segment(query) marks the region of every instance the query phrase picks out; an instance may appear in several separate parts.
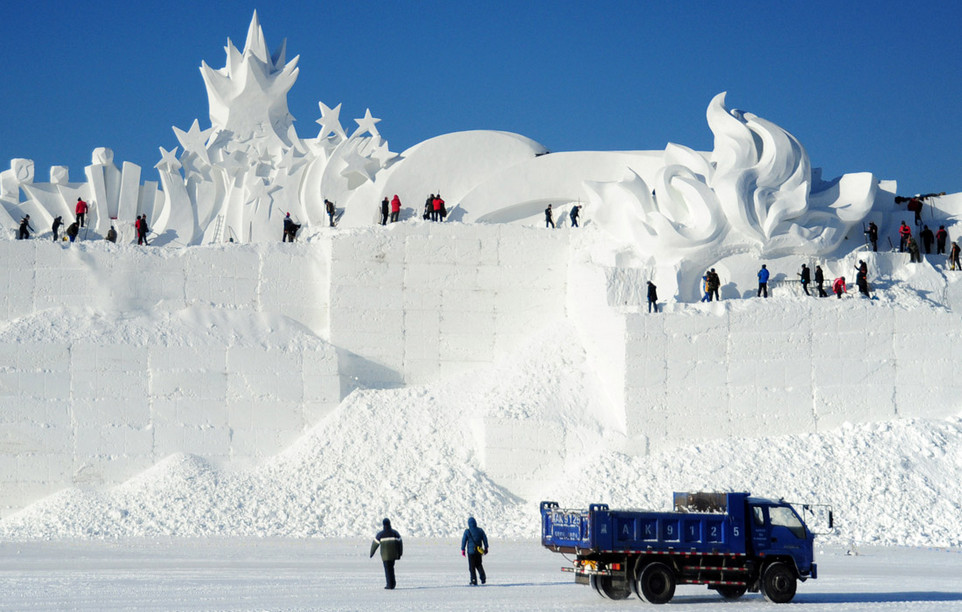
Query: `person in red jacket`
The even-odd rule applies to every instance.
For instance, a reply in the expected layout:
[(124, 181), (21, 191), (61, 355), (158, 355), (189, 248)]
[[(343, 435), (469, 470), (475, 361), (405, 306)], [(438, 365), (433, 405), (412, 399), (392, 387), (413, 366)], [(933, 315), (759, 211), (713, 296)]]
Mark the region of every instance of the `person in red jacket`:
[(444, 209), (444, 201), (438, 193), (433, 200), (433, 212), (432, 219), (435, 221), (442, 221), (444, 216), (446, 216), (446, 212)]
[(393, 198), (391, 201), (391, 212), (390, 221), (393, 223), (398, 221), (399, 214), (401, 206), (401, 203), (398, 195), (394, 194)]
[(908, 238), (911, 237), (912, 232), (910, 227), (903, 220), (900, 225), (899, 230), (900, 243), (899, 252), (904, 252), (907, 245)]
[(82, 200), (82, 198), (78, 197), (76, 206), (75, 211), (76, 213), (76, 217), (80, 227), (85, 227), (85, 222), (86, 214), (88, 210), (88, 206), (86, 202)]
[(937, 252), (938, 255), (944, 255), (945, 251), (948, 234), (944, 227), (944, 225), (940, 225), (938, 231), (935, 233)]
[(838, 299), (841, 299), (842, 293), (846, 293), (845, 277), (843, 276), (836, 279), (833, 284), (833, 290), (836, 294)]

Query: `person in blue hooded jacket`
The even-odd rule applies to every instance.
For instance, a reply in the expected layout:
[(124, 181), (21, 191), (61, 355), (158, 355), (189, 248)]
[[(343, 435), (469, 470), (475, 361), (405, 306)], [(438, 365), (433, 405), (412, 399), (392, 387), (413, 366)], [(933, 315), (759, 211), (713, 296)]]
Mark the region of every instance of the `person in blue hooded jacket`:
[(479, 578), (482, 585), (486, 583), (486, 574), (482, 564), (482, 556), (488, 552), (488, 542), (487, 537), (483, 529), (477, 526), (477, 522), (473, 517), (469, 517), (468, 522), (468, 527), (463, 534), (461, 544), (461, 553), (468, 558), (470, 579), (470, 585), (477, 585), (477, 578)]
[(767, 298), (768, 294), (767, 284), (769, 279), (770, 273), (765, 264), (762, 264), (761, 268), (757, 275), (759, 282), (757, 297), (761, 297), (764, 293), (764, 297)]

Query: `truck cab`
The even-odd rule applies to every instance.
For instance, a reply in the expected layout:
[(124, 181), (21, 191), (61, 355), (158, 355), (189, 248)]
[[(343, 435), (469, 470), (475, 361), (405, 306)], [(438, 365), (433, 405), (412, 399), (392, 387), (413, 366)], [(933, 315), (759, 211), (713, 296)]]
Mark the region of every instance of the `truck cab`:
[(747, 499), (751, 535), (750, 540), (754, 556), (767, 561), (779, 559), (791, 564), (800, 579), (817, 578), (817, 565), (813, 562), (814, 536), (792, 506), (788, 502), (750, 497)]

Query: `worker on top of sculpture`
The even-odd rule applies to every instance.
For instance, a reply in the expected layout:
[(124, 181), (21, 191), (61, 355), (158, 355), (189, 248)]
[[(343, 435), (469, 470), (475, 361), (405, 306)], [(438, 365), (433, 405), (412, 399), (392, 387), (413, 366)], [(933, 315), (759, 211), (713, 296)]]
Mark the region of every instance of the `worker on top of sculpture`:
[(325, 198), (324, 203), (326, 212), (329, 218), (329, 226), (334, 228), (335, 224), (335, 218), (336, 208), (333, 202)]
[(936, 254), (941, 255), (945, 255), (946, 242), (948, 235), (944, 225), (940, 225), (938, 230), (935, 232), (937, 252)]
[(398, 194), (394, 194), (393, 198), (391, 201), (391, 211), (390, 220), (393, 224), (399, 220), (399, 215), (401, 204)]
[(386, 225), (389, 217), (390, 204), (387, 196), (385, 196), (381, 202), (380, 208), (381, 220), (380, 224), (383, 226)]
[(82, 198), (78, 197), (77, 202), (75, 209), (76, 216), (79, 227), (85, 227), (86, 214), (88, 210), (88, 206), (86, 202)]
[(545, 214), (545, 224), (546, 228), (550, 226), (552, 228), (556, 227), (553, 221), (553, 215), (552, 206), (550, 203), (544, 212)]
[(27, 213), (21, 220), (17, 236), (18, 239), (28, 239), (30, 236), (30, 231), (34, 231), (32, 227), (29, 223), (30, 216)]
[(290, 216), (289, 211), (284, 218), (282, 242), (286, 241), (290, 242), (294, 242), (296, 237), (297, 232), (302, 225), (294, 223)]
[(900, 241), (899, 252), (904, 252), (907, 245), (908, 238), (911, 237), (912, 232), (910, 227), (906, 223), (903, 219), (898, 229)]

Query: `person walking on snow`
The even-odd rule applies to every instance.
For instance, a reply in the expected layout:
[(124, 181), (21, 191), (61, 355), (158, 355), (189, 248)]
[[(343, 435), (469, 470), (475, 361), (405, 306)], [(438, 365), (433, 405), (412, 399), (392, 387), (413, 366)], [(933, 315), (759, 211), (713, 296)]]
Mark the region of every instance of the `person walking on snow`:
[(393, 198), (391, 201), (391, 211), (390, 220), (392, 224), (398, 221), (401, 204), (398, 194), (394, 194)]
[(569, 214), (570, 219), (571, 223), (571, 227), (579, 227), (578, 220), (580, 212), (581, 207), (580, 205), (576, 205), (572, 207), (572, 208)]
[(904, 252), (906, 248), (908, 239), (911, 237), (911, 229), (903, 220), (898, 230), (899, 234), (900, 240), (899, 252)]
[(468, 527), (463, 533), (461, 544), (461, 550), (462, 556), (467, 556), (469, 567), (470, 585), (478, 585), (477, 579), (479, 578), (482, 585), (486, 584), (486, 574), (482, 564), (482, 557), (489, 551), (487, 537), (483, 529), (477, 526), (475, 518), (470, 516), (467, 523)]
[(767, 285), (770, 275), (770, 273), (767, 268), (766, 264), (762, 264), (761, 268), (757, 275), (759, 282), (757, 297), (761, 297), (764, 292), (764, 298), (768, 297)]
[(649, 313), (652, 313), (653, 309), (656, 314), (658, 312), (657, 301), (658, 300), (657, 293), (657, 287), (651, 281), (647, 281), (647, 288), (648, 310)]
[(815, 280), (819, 293), (819, 297), (827, 297), (827, 293), (825, 291), (823, 286), (824, 280), (824, 275), (820, 265), (816, 265), (815, 272)]
[(553, 221), (553, 215), (552, 206), (550, 203), (545, 210), (545, 218), (546, 228), (550, 226), (552, 228), (556, 227)]
[(804, 262), (801, 266), (801, 272), (797, 274), (801, 277), (801, 284), (805, 294), (810, 297), (810, 294), (808, 288), (811, 279), (810, 270)]
[(88, 210), (88, 206), (86, 202), (79, 197), (78, 196), (77, 203), (75, 209), (76, 217), (79, 227), (85, 227), (86, 214)]
[(372, 543), (369, 557), (373, 557), (379, 546), (381, 550), (381, 557), (384, 569), (386, 582), (385, 589), (390, 590), (396, 588), (396, 581), (394, 565), (403, 555), (403, 543), (400, 535), (396, 530), (392, 529), (390, 520), (387, 518), (383, 518), (383, 529), (377, 533)]
[(58, 216), (54, 218), (52, 226), (52, 233), (53, 241), (58, 241), (58, 236), (59, 228), (63, 225), (62, 216)]
[(944, 227), (944, 225), (940, 225), (938, 229), (935, 234), (937, 251), (937, 255), (944, 255), (945, 253), (946, 242), (948, 234)]
[(847, 292), (845, 282), (845, 277), (843, 276), (836, 279), (833, 284), (833, 290), (837, 296), (838, 299), (841, 299), (842, 294)]

